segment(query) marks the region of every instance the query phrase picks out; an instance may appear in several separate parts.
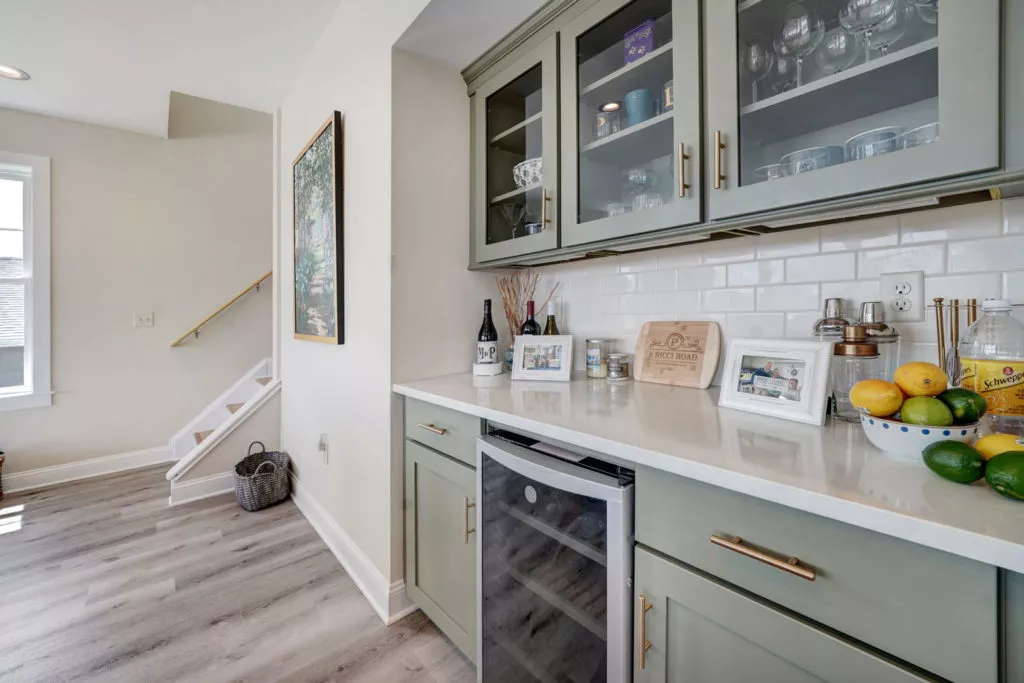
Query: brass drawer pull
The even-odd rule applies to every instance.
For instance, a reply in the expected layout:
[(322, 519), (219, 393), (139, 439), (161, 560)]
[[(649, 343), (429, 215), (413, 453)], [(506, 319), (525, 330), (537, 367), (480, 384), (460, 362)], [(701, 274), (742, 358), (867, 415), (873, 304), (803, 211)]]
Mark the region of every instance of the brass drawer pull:
[(542, 188), (541, 217), (541, 229), (546, 231), (548, 223), (551, 223), (551, 219), (547, 218), (547, 204), (551, 199), (546, 190), (547, 189)]
[(475, 503), (471, 503), (468, 497), (464, 497), (464, 543), (469, 544), (471, 534), (475, 533), (476, 529), (469, 529), (470, 510), (475, 508)]
[(638, 647), (638, 666), (641, 670), (645, 669), (646, 663), (646, 653), (652, 647), (652, 643), (647, 639), (646, 630), (646, 613), (652, 609), (653, 604), (648, 602), (644, 594), (640, 594), (638, 598), (639, 604), (639, 625), (638, 634), (639, 638)]
[(685, 143), (679, 143), (678, 148), (678, 169), (677, 169), (679, 185), (679, 197), (683, 199), (686, 195), (686, 190), (690, 188), (690, 184), (686, 183), (685, 178), (685, 161), (690, 159), (689, 155), (685, 153)]
[(435, 434), (442, 436), (447, 435), (448, 431), (446, 428), (438, 427), (432, 424), (424, 424), (420, 423), (422, 424), (418, 424), (419, 427)]
[(800, 565), (798, 558), (794, 557), (784, 560), (777, 558), (745, 545), (740, 537), (724, 538), (711, 534), (710, 539), (711, 543), (756, 560), (809, 581), (815, 581), (817, 572)]
[(718, 190), (722, 189), (722, 185), (727, 176), (722, 173), (722, 152), (726, 147), (726, 143), (723, 142), (721, 130), (716, 130), (714, 138), (715, 150), (714, 185), (714, 189)]

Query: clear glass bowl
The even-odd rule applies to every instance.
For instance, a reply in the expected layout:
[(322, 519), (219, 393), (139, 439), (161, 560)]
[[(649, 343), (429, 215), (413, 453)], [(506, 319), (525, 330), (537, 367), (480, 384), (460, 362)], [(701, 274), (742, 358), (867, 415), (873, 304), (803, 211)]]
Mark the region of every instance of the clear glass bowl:
[(935, 122), (908, 131), (903, 137), (902, 149), (909, 149), (920, 146), (934, 143), (939, 141), (939, 123)]
[(901, 149), (902, 138), (907, 129), (899, 126), (890, 126), (867, 131), (850, 138), (845, 144), (845, 156), (847, 161), (861, 160), (888, 153)]

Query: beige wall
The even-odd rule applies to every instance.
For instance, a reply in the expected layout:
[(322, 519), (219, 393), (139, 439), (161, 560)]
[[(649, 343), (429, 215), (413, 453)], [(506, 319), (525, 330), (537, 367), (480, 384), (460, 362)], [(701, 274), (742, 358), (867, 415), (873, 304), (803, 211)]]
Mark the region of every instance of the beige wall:
[[(54, 405), (44, 408), (0, 413), (0, 448), (8, 453), (5, 471), (11, 473), (162, 445), (195, 414), (259, 360), (271, 354), (271, 303), (269, 291), (249, 297), (205, 329), (200, 339), (171, 350), (169, 343), (271, 267), (272, 116), (184, 96), (172, 95), (169, 140), (0, 108), (0, 149), (52, 158), (52, 361)], [(133, 311), (155, 311), (155, 328), (137, 330), (132, 327)]]

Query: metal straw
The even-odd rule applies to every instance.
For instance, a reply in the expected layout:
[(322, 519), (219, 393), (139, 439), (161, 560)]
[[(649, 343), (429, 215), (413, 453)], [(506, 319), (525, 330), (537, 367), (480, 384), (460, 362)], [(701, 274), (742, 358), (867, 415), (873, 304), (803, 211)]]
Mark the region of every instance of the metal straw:
[(944, 321), (944, 308), (943, 304), (944, 298), (939, 297), (932, 299), (935, 305), (937, 332), (938, 358), (938, 365), (941, 367), (945, 365), (946, 355)]
[(947, 375), (951, 384), (955, 386), (959, 385), (961, 370), (958, 348), (960, 333), (960, 299), (952, 299), (950, 306), (950, 340), (951, 344), (945, 355), (945, 364)]
[(977, 320), (977, 298), (971, 298), (967, 300), (967, 323), (970, 328)]

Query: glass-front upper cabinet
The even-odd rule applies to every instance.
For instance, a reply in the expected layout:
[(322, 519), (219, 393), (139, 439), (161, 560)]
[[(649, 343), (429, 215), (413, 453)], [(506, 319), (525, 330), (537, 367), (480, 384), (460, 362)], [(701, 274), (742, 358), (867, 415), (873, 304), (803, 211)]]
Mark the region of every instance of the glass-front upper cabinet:
[(545, 43), (502, 71), (476, 92), (472, 102), (473, 170), (473, 221), (475, 261), (483, 262), (553, 249), (558, 246), (557, 199), (558, 164), (557, 143), (557, 39), (553, 35)]
[(701, 221), (700, 151), (700, 19), (698, 0), (600, 0), (561, 30), (562, 245), (574, 245), (695, 223)]
[(996, 168), (1000, 161), (1000, 0), (871, 0), (708, 0), (705, 5), (708, 34), (705, 39), (707, 73), (706, 168), (709, 185), (709, 218), (718, 219)]

